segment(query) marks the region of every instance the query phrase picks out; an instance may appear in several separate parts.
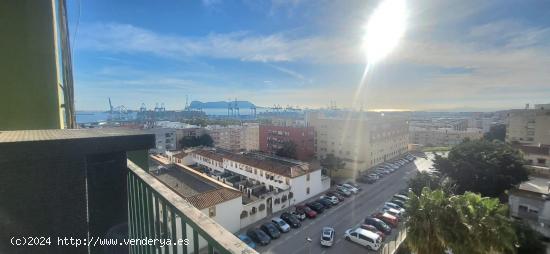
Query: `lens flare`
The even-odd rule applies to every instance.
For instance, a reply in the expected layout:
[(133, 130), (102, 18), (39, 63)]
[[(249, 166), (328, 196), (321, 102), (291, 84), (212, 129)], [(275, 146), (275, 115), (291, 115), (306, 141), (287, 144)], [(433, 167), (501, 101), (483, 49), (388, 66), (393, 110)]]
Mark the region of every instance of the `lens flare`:
[(406, 27), (406, 21), (407, 13), (405, 0), (384, 0), (376, 9), (368, 21), (366, 28), (366, 34), (364, 40), (364, 45), (366, 52), (367, 60), (368, 64), (372, 64), (382, 59), (394, 49), (403, 35)]

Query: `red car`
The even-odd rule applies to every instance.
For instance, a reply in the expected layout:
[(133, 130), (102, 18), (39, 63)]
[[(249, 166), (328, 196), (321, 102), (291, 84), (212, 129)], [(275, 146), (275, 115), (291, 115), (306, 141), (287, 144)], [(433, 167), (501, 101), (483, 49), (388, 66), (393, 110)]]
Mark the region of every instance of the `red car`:
[(360, 226), (363, 229), (370, 231), (377, 234), (381, 237), (382, 241), (383, 241), (386, 235), (382, 232), (380, 231), (375, 227), (371, 225), (363, 224)]
[(316, 217), (317, 213), (310, 208), (304, 205), (297, 205), (296, 207), (296, 211), (300, 212), (304, 212), (305, 213), (307, 217), (311, 219)]
[(394, 216), (387, 213), (384, 213), (379, 212), (372, 214), (373, 219), (374, 218), (377, 218), (381, 220), (386, 223), (392, 227), (397, 227), (399, 222), (397, 218)]

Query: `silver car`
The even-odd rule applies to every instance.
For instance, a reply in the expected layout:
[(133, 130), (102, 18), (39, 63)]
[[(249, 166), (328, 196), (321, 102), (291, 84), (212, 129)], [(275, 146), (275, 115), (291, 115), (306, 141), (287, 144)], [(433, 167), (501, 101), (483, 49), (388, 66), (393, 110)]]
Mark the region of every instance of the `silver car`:
[(321, 236), (321, 240), (320, 242), (322, 246), (330, 247), (332, 246), (334, 241), (335, 231), (333, 228), (329, 227), (323, 227)]

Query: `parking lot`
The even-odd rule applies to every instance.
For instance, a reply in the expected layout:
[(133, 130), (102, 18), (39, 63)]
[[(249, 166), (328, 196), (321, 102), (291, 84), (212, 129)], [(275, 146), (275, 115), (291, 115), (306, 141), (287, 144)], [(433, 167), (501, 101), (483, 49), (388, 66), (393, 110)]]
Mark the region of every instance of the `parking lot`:
[[(359, 225), (365, 218), (378, 210), (383, 206), (384, 202), (389, 201), (391, 197), (405, 187), (407, 179), (415, 175), (417, 171), (429, 170), (432, 165), (431, 161), (423, 158), (418, 158), (413, 162), (409, 163), (392, 173), (372, 184), (358, 183), (362, 189), (359, 193), (348, 198), (339, 204), (330, 208), (323, 213), (318, 215), (316, 219), (307, 219), (302, 222), (302, 226), (287, 233), (282, 234), (280, 238), (273, 240), (266, 246), (258, 246), (257, 249), (259, 253), (283, 253), (287, 254), (302, 253), (366, 253), (366, 248), (355, 243), (345, 240), (343, 236), (345, 231), (350, 228)], [(331, 227), (335, 229), (336, 233), (334, 240), (333, 246), (328, 248), (320, 245), (321, 229), (326, 226)], [(241, 230), (244, 235), (249, 228), (258, 227), (271, 219), (267, 218)], [(393, 230), (392, 235), (385, 238), (391, 239), (398, 230)], [(273, 217), (279, 216), (283, 211), (271, 215)], [(292, 206), (289, 210), (293, 210)], [(308, 237), (311, 241), (307, 241)]]

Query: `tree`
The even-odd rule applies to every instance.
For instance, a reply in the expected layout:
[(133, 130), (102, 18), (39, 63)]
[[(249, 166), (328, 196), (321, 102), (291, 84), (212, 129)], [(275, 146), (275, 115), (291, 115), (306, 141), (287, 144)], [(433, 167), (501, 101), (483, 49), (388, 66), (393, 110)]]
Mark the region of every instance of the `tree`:
[(485, 197), (469, 192), (462, 195), (450, 195), (441, 190), (431, 190), (425, 186), (420, 195), (409, 194), (410, 199), (407, 204), (408, 219), (406, 223), (407, 227), (407, 244), (412, 252), (427, 254), (440, 254), (450, 249), (454, 254), (471, 253), (475, 254), (488, 253), (515, 253), (517, 240), (514, 229), (507, 215), (507, 207), (499, 203), (498, 199)]
[(533, 229), (528, 225), (522, 222), (516, 222), (513, 224), (518, 240), (518, 244), (519, 246), (517, 250), (517, 254), (542, 254), (546, 253), (546, 248), (545, 244), (541, 241), (542, 235)]
[(298, 158), (297, 157), (296, 149), (297, 147), (295, 143), (291, 141), (287, 141), (283, 143), (281, 148), (278, 149), (275, 154), (278, 156), (294, 159)]
[(209, 146), (209, 147), (213, 146), (213, 140), (210, 135), (206, 134), (202, 134), (202, 135), (198, 137), (194, 136), (189, 136), (183, 137), (180, 141), (181, 146), (184, 148), (194, 147), (201, 146)]
[(345, 167), (345, 162), (340, 158), (333, 155), (335, 154), (327, 154), (320, 162), (321, 166), (327, 171), (329, 176), (332, 177), (332, 172)]
[(505, 141), (506, 131), (506, 125), (504, 124), (497, 124), (490, 127), (489, 132), (485, 133), (483, 138), (489, 141), (498, 140), (503, 142)]
[(409, 179), (407, 182), (409, 189), (417, 195), (420, 195), (423, 188), (427, 187), (431, 190), (439, 189), (441, 186), (441, 180), (439, 176), (438, 175), (431, 172), (426, 172), (425, 171), (417, 173), (415, 177)]
[(443, 176), (448, 177), (456, 184), (456, 190), (458, 194), (468, 191), (479, 193), (483, 196), (495, 197), (499, 197), (504, 194), (506, 190), (528, 179), (528, 175), (524, 165), (524, 160), (519, 152), (508, 145), (498, 141), (492, 142), (485, 140), (470, 140), (453, 147), (446, 158), (440, 156), (436, 156), (435, 163), (435, 167)]

